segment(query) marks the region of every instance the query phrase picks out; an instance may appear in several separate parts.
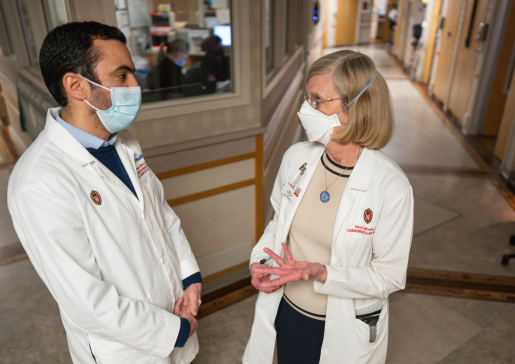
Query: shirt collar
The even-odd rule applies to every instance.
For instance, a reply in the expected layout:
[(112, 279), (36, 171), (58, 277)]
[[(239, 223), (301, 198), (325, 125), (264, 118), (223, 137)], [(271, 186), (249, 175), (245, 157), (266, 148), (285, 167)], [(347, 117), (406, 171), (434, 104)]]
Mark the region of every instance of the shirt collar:
[(73, 126), (62, 119), (59, 111), (55, 119), (58, 123), (62, 126), (78, 141), (86, 148), (98, 149), (102, 147), (112, 146), (115, 142), (117, 137), (117, 133), (111, 135), (111, 136), (107, 142), (104, 140), (86, 132)]

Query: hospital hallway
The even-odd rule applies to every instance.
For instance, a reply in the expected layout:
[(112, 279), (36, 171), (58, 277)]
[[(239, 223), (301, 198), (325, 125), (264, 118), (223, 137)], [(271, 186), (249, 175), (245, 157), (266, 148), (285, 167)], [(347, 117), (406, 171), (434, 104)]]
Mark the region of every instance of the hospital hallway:
[[(498, 182), (490, 166), (466, 137), (462, 135), (421, 86), (413, 83), (390, 54), (385, 43), (354, 48), (371, 57), (388, 83), (393, 97), (396, 126), (394, 140), (383, 150), (404, 169), (413, 187), (415, 198), (415, 224), (406, 291), (393, 293), (390, 298), (390, 330), (387, 364), (486, 364), (515, 363), (515, 305), (505, 297), (513, 297), (515, 282), (515, 261), (506, 266), (500, 264), (502, 255), (515, 252), (508, 242), (510, 235), (515, 233), (515, 200), (509, 191)], [(65, 334), (56, 303), (24, 254), (12, 225), (6, 202), (7, 183), (16, 155), (5, 132), (0, 142), (2, 157), (0, 169), (0, 265), (0, 364), (27, 363), (71, 363)], [(194, 364), (239, 364), (250, 333), (256, 297), (255, 291), (246, 281), (227, 295), (220, 294), (204, 299), (198, 331), (200, 352)], [(338, 49), (324, 49), (326, 54)]]

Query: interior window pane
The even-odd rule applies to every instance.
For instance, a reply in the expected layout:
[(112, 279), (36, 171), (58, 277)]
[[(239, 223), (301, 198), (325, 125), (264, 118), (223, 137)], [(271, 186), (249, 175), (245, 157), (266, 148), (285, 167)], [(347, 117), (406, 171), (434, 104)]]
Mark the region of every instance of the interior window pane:
[(50, 31), (56, 27), (64, 24), (68, 22), (68, 18), (67, 17), (65, 0), (43, 0), (44, 6), (45, 16), (47, 24), (48, 31)]
[(290, 20), (292, 13), (292, 0), (287, 0), (285, 19), (285, 50), (285, 55), (288, 56), (290, 55), (290, 48), (291, 24), (291, 20)]
[(136, 77), (142, 89), (143, 102), (154, 102), (187, 97), (201, 96), (233, 92), (232, 56), (231, 0), (209, 0), (205, 1), (193, 0), (114, 0), (118, 26), (127, 37), (129, 46), (136, 68)]
[(39, 57), (38, 49), (39, 49), (36, 38), (36, 33), (37, 29), (38, 28), (34, 27), (33, 20), (38, 18), (34, 17), (34, 12), (36, 11), (35, 7), (31, 7), (27, 5), (26, 1), (21, 0), (17, 0), (17, 4), (21, 22), (26, 46), (30, 64), (31, 66), (36, 67), (38, 66), (38, 55)]
[(0, 5), (0, 56), (7, 56), (11, 55), (12, 51), (12, 49), (8, 33), (7, 32), (7, 28), (5, 20), (5, 15), (1, 3)]
[(266, 73), (267, 75), (274, 70), (274, 40), (273, 36), (274, 32), (274, 18), (275, 0), (265, 0), (265, 57)]

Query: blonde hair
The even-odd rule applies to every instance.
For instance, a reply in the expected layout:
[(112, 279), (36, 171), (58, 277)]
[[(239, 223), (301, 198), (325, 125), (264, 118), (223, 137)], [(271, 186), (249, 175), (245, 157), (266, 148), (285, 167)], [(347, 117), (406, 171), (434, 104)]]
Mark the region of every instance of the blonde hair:
[(344, 110), (348, 113), (347, 127), (342, 132), (332, 135), (332, 138), (341, 143), (351, 141), (371, 149), (382, 149), (389, 143), (393, 135), (394, 121), (393, 108), (389, 89), (382, 75), (378, 72), (372, 59), (366, 55), (350, 50), (342, 50), (322, 57), (313, 63), (309, 68), (306, 79), (306, 86), (312, 76), (323, 74), (332, 74), (334, 87), (340, 96), (342, 109), (360, 93), (370, 83), (377, 71), (377, 76), (364, 93)]

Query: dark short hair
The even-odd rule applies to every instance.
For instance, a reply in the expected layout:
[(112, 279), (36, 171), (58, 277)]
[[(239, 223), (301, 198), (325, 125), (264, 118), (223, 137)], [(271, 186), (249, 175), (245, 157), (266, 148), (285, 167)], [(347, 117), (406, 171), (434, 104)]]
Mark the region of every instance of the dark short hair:
[(118, 40), (126, 45), (126, 37), (118, 28), (96, 22), (88, 21), (90, 22), (73, 22), (65, 24), (55, 28), (49, 32), (44, 41), (39, 54), (39, 63), (42, 75), (46, 85), (49, 91), (60, 106), (67, 106), (68, 100), (62, 82), (63, 77), (66, 73), (71, 72), (81, 75), (95, 82), (100, 83), (95, 72), (96, 65), (101, 55), (93, 50), (93, 41), (97, 39), (106, 40)]
[(176, 39), (168, 43), (167, 48), (167, 53), (172, 53), (180, 51), (181, 52), (189, 52), (189, 43), (181, 39)]

